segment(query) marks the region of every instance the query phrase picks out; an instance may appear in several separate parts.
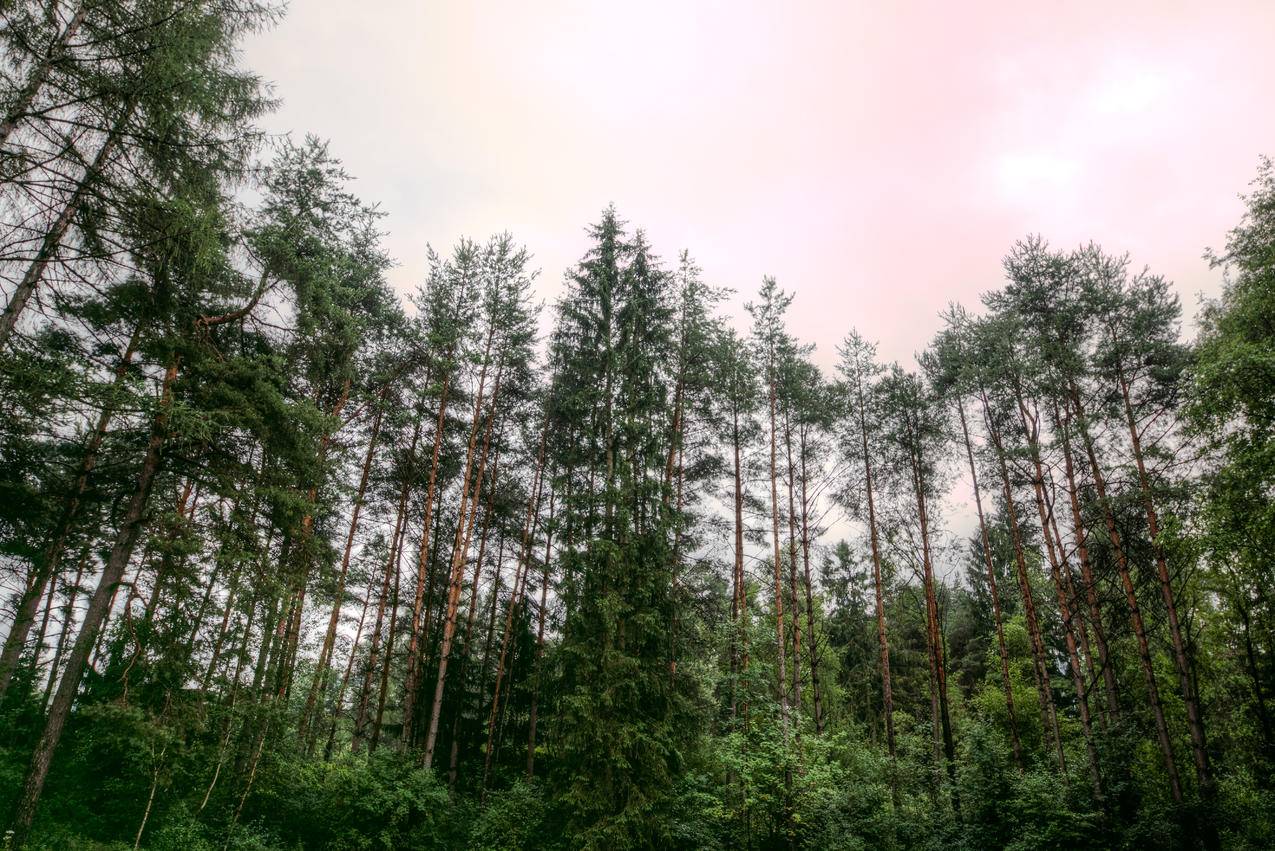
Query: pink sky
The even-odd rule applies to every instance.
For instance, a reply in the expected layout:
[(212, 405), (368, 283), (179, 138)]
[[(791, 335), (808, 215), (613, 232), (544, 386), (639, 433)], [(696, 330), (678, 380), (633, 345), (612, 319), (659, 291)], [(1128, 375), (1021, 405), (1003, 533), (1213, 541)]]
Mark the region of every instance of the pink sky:
[(1200, 259), (1205, 246), (1221, 247), (1261, 153), (1274, 153), (1275, 2), (995, 4), (660, 2), (343, 2), (296, 1), (280, 27), (248, 42), (244, 61), (274, 84), (283, 104), (266, 126), (325, 137), (358, 180), (355, 190), (386, 210), (395, 286), (405, 293), (422, 278), (426, 242), (444, 250), (458, 238), (508, 229), (535, 254), (546, 300), (561, 292), (562, 274), (587, 246), (583, 228), (611, 201), (669, 260), (688, 247), (712, 282), (737, 289), (733, 314), (768, 273), (797, 294), (790, 326), (830, 367), (835, 345), (852, 325), (881, 342), (882, 356), (907, 360), (938, 328), (937, 312), (951, 299), (973, 305), (979, 292), (1000, 285), (999, 259), (1014, 239), (1035, 232), (1064, 247), (1093, 239), (1175, 279), (1190, 317), (1199, 291), (1216, 295), (1220, 277)]

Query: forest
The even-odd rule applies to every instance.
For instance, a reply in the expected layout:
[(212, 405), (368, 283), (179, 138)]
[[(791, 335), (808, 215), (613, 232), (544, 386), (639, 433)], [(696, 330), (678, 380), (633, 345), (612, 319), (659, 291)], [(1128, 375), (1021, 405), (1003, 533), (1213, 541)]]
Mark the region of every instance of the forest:
[(602, 208), (584, 236), (561, 299), (542, 304), (531, 247), (506, 232), (428, 251), (428, 273), (411, 294), (390, 288), (381, 211), (359, 195), (328, 142), (263, 132), (275, 95), (241, 60), (238, 43), (282, 14), (259, 0), (123, 0), (113, 3), (5, 2), (0, 101), (0, 591), (0, 847), (7, 849), (268, 849), (1273, 848), (1275, 830), (1275, 164), (1261, 159), (1228, 242), (1209, 254), (1224, 289), (1190, 318), (1167, 278), (1098, 243), (1063, 248), (1029, 235), (992, 259), (983, 299), (930, 318), (932, 341), (910, 364), (887, 363), (849, 315), (835, 373), (821, 368), (786, 312), (801, 293), (760, 274), (742, 317), (686, 251), (663, 255), (613, 207)]

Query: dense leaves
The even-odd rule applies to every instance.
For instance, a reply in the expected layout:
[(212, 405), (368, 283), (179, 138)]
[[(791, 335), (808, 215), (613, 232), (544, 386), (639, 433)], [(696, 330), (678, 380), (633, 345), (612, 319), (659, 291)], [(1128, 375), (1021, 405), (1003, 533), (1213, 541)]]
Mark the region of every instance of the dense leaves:
[(1265, 848), (1275, 844), (1275, 607), (1275, 170), (1263, 161), (1244, 217), (1214, 260), (1227, 282), (1189, 342), (1171, 283), (1094, 244), (1063, 251), (1034, 236), (1010, 247), (980, 306), (947, 309), (915, 364), (882, 363), (868, 336), (849, 329), (834, 376), (785, 318), (797, 293), (763, 277), (742, 334), (688, 251), (669, 262), (610, 206), (586, 232), (587, 245), (542, 323), (531, 254), (508, 233), (426, 252), (430, 271), (409, 299), (390, 290), (378, 209), (358, 197), (327, 142), (263, 138), (254, 122), (271, 104), (259, 80), (239, 65), (239, 36), (274, 20), (274, 7), (210, 0), (13, 4), (0, 35), (0, 266), (6, 302), (0, 329), (0, 565), (6, 638), (0, 660), (0, 812), (13, 831), (4, 847), (208, 849), (377, 848)]

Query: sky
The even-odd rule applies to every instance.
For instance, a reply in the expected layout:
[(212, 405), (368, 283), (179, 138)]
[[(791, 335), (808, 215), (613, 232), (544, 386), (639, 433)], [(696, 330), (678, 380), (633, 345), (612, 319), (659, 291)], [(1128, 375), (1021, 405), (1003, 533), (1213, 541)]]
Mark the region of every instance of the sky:
[(790, 314), (793, 333), (816, 346), (816, 362), (831, 367), (836, 345), (852, 326), (879, 343), (882, 357), (910, 362), (939, 326), (936, 314), (952, 300), (970, 305), (1001, 282), (1000, 259), (1015, 239), (1038, 233), (1060, 248), (1094, 240), (1174, 280), (1190, 318), (1201, 294), (1216, 296), (1222, 276), (1201, 257), (1206, 247), (1222, 248), (1261, 153), (1275, 154), (1275, 115), (1269, 96), (1275, 76), (1275, 2), (1024, 3), (682, 2), (458, 2), (295, 0), (281, 24), (245, 44), (243, 62), (272, 84), (281, 106), (265, 123), (269, 131), (322, 136), (356, 179), (355, 192), (383, 208), (395, 289), (407, 294), (423, 279), (427, 243), (445, 252), (461, 236), (480, 238), (507, 230), (530, 249), (541, 272), (537, 290), (548, 304), (562, 293), (563, 274), (587, 248), (585, 229), (609, 202), (671, 263), (688, 248), (711, 282), (737, 291), (727, 310), (737, 318), (766, 273), (797, 294)]

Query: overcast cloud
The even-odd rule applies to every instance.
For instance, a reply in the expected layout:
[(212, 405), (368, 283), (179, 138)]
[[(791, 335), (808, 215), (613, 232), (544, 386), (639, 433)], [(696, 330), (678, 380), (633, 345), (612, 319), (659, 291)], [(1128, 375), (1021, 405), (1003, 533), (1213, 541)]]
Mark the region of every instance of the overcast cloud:
[(1221, 277), (1200, 258), (1205, 246), (1219, 246), (1242, 210), (1239, 200), (1263, 152), (1275, 152), (1271, 84), (1275, 79), (1275, 2), (995, 4), (660, 2), (432, 2), (295, 0), (283, 24), (246, 45), (245, 62), (273, 83), (283, 107), (267, 121), (268, 129), (324, 136), (358, 179), (357, 192), (386, 210), (395, 287), (405, 293), (422, 278), (426, 243), (446, 250), (461, 234), (479, 238), (507, 228), (535, 254), (546, 301), (561, 293), (563, 271), (586, 249), (584, 228), (612, 200), (628, 221), (644, 228), (667, 261), (687, 247), (713, 282), (738, 289), (733, 314), (768, 273), (797, 293), (791, 326), (830, 367), (836, 344), (852, 324), (880, 342), (883, 356), (908, 361), (938, 327), (936, 312), (952, 299), (970, 304), (1000, 280), (999, 259), (1014, 239), (1036, 232), (1065, 247), (1093, 238), (1174, 279), (1192, 316), (1198, 291), (1216, 295)]

